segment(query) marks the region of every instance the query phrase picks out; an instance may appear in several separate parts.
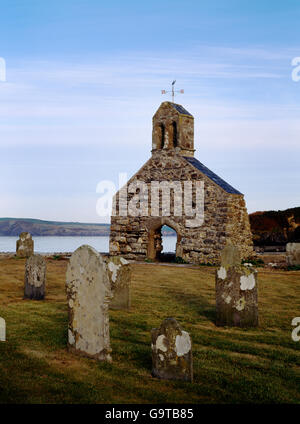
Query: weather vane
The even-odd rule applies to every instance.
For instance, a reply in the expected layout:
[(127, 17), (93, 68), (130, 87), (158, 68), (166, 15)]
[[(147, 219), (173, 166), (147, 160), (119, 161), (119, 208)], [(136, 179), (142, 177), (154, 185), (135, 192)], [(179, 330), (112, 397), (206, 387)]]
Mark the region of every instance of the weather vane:
[(174, 90), (174, 86), (176, 82), (176, 81), (175, 79), (172, 83), (172, 90), (168, 91), (164, 90), (161, 90), (161, 94), (173, 93), (172, 94), (172, 100), (173, 104), (174, 102), (175, 93), (179, 93), (183, 94), (184, 92), (184, 90), (183, 89), (179, 90)]

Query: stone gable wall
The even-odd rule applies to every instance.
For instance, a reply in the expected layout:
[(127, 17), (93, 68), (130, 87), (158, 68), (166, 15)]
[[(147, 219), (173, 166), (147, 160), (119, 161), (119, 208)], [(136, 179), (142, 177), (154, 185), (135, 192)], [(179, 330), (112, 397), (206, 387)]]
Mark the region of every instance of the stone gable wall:
[[(171, 208), (169, 217), (161, 217), (162, 212), (160, 207), (160, 217), (145, 216), (138, 217), (128, 216), (111, 216), (110, 249), (110, 255), (121, 255), (128, 259), (140, 259), (151, 258), (155, 252), (161, 250), (161, 238), (160, 229), (162, 225), (168, 225), (176, 231), (178, 236), (177, 240), (176, 255), (181, 257), (189, 263), (219, 263), (220, 252), (227, 242), (231, 242), (239, 246), (242, 258), (247, 258), (253, 253), (252, 238), (247, 211), (245, 205), (243, 195), (237, 195), (229, 194), (214, 183), (206, 176), (192, 166), (173, 150), (161, 150), (153, 153), (152, 157), (134, 176), (128, 183), (139, 180), (147, 182), (149, 197), (149, 207), (151, 195), (151, 181), (185, 181), (198, 180), (204, 182), (204, 222), (201, 227), (191, 228), (185, 227), (186, 215), (174, 216), (174, 194), (171, 190)], [(116, 195), (116, 209), (118, 213), (119, 201)], [(132, 200), (133, 194), (128, 194), (128, 201)], [(175, 197), (180, 195), (175, 189)]]

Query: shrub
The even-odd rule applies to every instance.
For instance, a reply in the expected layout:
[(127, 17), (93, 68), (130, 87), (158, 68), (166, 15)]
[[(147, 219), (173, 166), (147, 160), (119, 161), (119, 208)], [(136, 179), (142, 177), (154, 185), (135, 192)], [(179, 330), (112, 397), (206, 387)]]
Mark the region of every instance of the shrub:
[(189, 262), (187, 262), (181, 257), (176, 256), (174, 262), (180, 264), (186, 264)]
[(250, 263), (251, 264), (254, 266), (260, 267), (258, 266), (264, 266), (264, 261), (260, 258), (250, 258), (248, 259), (244, 259), (242, 260), (242, 264), (246, 263)]

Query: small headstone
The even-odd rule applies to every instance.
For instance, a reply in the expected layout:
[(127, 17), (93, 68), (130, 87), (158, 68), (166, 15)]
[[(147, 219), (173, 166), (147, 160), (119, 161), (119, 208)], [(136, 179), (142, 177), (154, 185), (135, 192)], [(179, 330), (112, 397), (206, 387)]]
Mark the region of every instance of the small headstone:
[(254, 327), (258, 325), (258, 301), (257, 278), (257, 271), (249, 267), (241, 265), (241, 262), (238, 249), (232, 245), (228, 245), (223, 250), (221, 254), (221, 267), (216, 270), (216, 325), (222, 326)]
[(112, 299), (109, 307), (112, 309), (121, 310), (126, 310), (130, 309), (131, 305), (131, 293), (130, 289), (131, 279), (131, 268), (129, 262), (125, 259), (121, 257), (114, 256), (107, 259), (107, 265), (109, 280), (110, 280), (113, 298)]
[(19, 240), (17, 240), (16, 245), (16, 254), (18, 257), (27, 258), (34, 254), (34, 249), (34, 242), (33, 242), (31, 234), (27, 232), (22, 232), (19, 237)]
[(192, 345), (189, 333), (185, 332), (174, 318), (166, 318), (158, 329), (152, 329), (151, 333), (152, 343), (152, 375), (157, 378), (169, 380), (182, 380), (192, 382), (193, 378)]
[(99, 360), (104, 360), (111, 361), (111, 355), (109, 328), (109, 320), (108, 309), (112, 294), (105, 261), (99, 253), (93, 248), (84, 244), (74, 252), (69, 262), (66, 277), (66, 287), (69, 311), (68, 342), (68, 348), (72, 352), (93, 358)]
[(1, 317), (0, 318), (0, 341), (6, 341), (6, 324), (5, 320)]
[(287, 264), (290, 266), (300, 266), (300, 243), (288, 243), (286, 246), (286, 252)]
[(46, 276), (46, 262), (44, 258), (40, 255), (32, 255), (27, 259), (25, 267), (24, 295), (24, 299), (42, 300), (45, 298)]

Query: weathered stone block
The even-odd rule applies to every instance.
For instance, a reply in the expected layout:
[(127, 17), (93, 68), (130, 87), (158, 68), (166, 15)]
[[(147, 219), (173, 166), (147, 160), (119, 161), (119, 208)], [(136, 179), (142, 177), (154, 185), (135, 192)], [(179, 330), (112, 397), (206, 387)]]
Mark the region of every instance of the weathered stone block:
[(111, 361), (111, 355), (109, 328), (109, 321), (108, 308), (112, 295), (105, 261), (101, 255), (93, 248), (84, 244), (76, 250), (73, 254), (68, 265), (66, 277), (66, 287), (69, 311), (68, 342), (68, 348), (72, 352), (93, 358), (99, 360), (104, 360)]
[(31, 234), (26, 232), (22, 232), (19, 237), (19, 240), (17, 240), (16, 245), (16, 256), (26, 258), (31, 256), (34, 252), (34, 242), (33, 242)]
[(287, 264), (290, 266), (300, 266), (300, 243), (288, 243), (286, 246), (286, 252)]
[(120, 251), (120, 247), (118, 242), (116, 241), (110, 242), (110, 246), (109, 244), (110, 250), (112, 252), (118, 252)]
[(24, 298), (27, 299), (38, 300), (42, 300), (45, 298), (46, 278), (46, 262), (44, 258), (40, 255), (32, 255), (27, 259), (25, 267), (24, 292)]
[(193, 381), (192, 343), (189, 334), (181, 328), (175, 318), (166, 318), (158, 329), (152, 329), (151, 333), (152, 343), (152, 375), (157, 378), (169, 380), (176, 380)]
[(221, 253), (221, 267), (216, 270), (216, 324), (219, 326), (228, 326), (253, 327), (258, 325), (258, 301), (257, 278), (257, 271), (241, 265), (240, 257), (238, 249), (233, 246), (226, 246)]
[(111, 288), (113, 297), (111, 301), (109, 306), (111, 309), (122, 310), (126, 310), (130, 309), (131, 305), (131, 268), (129, 262), (125, 259), (121, 257), (117, 257), (113, 256), (106, 259), (107, 262), (108, 274), (111, 285)]

